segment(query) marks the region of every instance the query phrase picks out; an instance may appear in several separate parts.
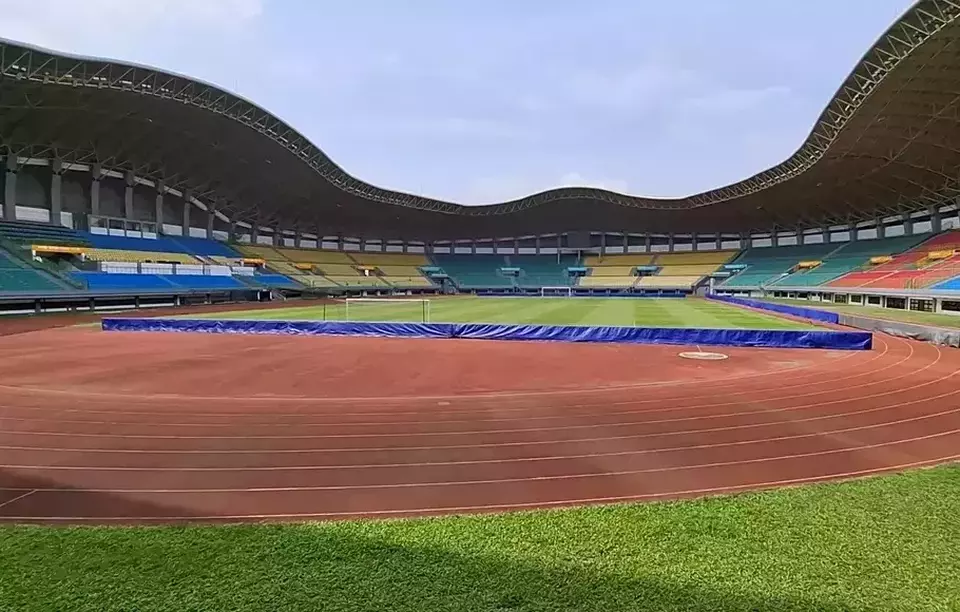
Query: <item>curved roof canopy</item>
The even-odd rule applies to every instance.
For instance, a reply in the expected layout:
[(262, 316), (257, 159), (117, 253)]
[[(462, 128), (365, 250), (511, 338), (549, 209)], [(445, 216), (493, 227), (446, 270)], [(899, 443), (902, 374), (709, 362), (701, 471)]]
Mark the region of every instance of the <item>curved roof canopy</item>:
[(71, 163), (100, 163), (106, 168), (132, 171), (213, 202), (219, 211), (244, 221), (364, 237), (434, 240), (510, 236), (580, 230), (622, 232), (736, 232), (802, 228), (847, 223), (916, 210), (956, 197), (960, 187), (960, 4), (955, 0), (920, 0), (881, 36), (841, 86), (798, 151), (786, 161), (735, 184), (680, 199), (643, 198), (591, 188), (561, 188), (496, 205), (466, 206), (378, 188), (347, 174), (295, 129), (251, 102), (212, 85), (169, 72), (119, 61), (73, 56), (0, 39), (0, 152), (26, 157), (57, 157)]

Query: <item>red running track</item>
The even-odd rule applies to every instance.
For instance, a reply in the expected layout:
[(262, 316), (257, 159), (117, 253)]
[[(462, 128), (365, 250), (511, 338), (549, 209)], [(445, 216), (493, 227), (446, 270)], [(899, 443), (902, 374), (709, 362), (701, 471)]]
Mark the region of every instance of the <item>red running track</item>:
[(90, 523), (332, 519), (361, 516), (380, 517), (507, 510), (607, 502), (680, 498), (854, 477), (950, 461), (960, 457), (960, 351), (876, 334), (874, 351), (728, 349), (729, 360), (708, 362), (679, 359), (681, 347), (429, 340), (103, 333), (93, 328), (61, 328), (0, 336), (0, 521)]

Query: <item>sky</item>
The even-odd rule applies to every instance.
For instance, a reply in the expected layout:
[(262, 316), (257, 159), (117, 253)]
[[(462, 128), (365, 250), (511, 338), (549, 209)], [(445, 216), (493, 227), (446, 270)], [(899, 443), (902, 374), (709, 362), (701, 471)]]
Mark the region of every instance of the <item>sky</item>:
[(688, 0), (676, 3), (645, 0), (491, 0), (470, 3), (451, 0), (83, 0), (0, 0), (0, 36), (61, 51), (133, 61), (200, 78), (250, 99), (299, 130), (347, 172), (373, 185), (468, 204), (495, 203), (562, 186), (593, 186), (641, 196), (680, 197), (733, 183), (785, 160), (801, 145), (826, 104), (869, 46), (912, 4), (911, 0)]

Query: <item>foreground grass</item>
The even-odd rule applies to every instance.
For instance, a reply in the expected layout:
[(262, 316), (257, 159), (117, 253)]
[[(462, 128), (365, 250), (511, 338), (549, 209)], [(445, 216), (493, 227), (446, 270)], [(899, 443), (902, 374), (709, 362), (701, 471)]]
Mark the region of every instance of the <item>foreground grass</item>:
[[(780, 329), (812, 329), (811, 325), (751, 311), (727, 304), (700, 299), (612, 298), (508, 298), (444, 297), (430, 299), (429, 320), (433, 322), (464, 322), (570, 325), (592, 325), (709, 328)], [(340, 320), (371, 321), (422, 321), (425, 310), (420, 301), (410, 299), (409, 303), (389, 302), (351, 303), (348, 308), (343, 302), (325, 305), (215, 314), (205, 318), (231, 319)]]
[(936, 326), (951, 329), (960, 329), (960, 315), (929, 313), (878, 307), (836, 304), (784, 298), (785, 299), (769, 299), (765, 301), (796, 305), (860, 316)]
[(960, 465), (854, 482), (668, 504), (625, 505), (558, 511), (421, 520), (258, 526), (115, 528), (0, 527), (0, 610), (35, 611), (272, 610), (531, 611), (566, 610), (787, 611), (791, 610), (926, 611), (960, 609)]

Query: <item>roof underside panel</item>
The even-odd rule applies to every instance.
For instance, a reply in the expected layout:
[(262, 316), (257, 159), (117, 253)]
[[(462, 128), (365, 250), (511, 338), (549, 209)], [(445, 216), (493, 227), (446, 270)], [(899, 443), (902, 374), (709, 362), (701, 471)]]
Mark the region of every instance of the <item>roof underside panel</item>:
[(954, 0), (921, 0), (884, 34), (845, 81), (798, 152), (784, 163), (736, 184), (682, 199), (656, 200), (585, 188), (560, 189), (497, 205), (468, 207), (377, 188), (350, 176), (298, 132), (256, 105), (211, 85), (155, 69), (100, 59), (75, 57), (0, 40), (0, 152), (27, 157), (52, 157), (132, 172), (196, 194), (234, 219), (332, 234), (411, 240), (477, 238), (584, 230), (602, 231), (735, 233), (758, 230), (793, 229), (851, 222), (911, 211), (956, 197), (960, 189), (960, 4)]

